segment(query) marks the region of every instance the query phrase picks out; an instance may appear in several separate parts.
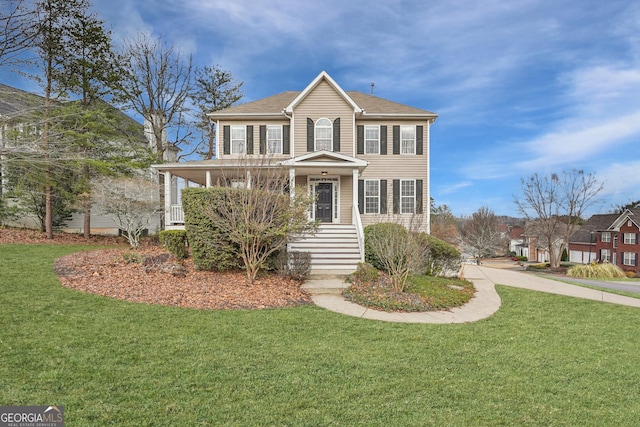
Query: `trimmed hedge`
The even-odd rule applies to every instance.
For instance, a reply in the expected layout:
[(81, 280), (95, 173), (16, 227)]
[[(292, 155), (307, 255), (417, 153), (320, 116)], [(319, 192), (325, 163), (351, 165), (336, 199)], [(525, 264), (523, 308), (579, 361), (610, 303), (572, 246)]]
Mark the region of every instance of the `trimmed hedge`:
[(185, 230), (163, 230), (158, 233), (158, 237), (164, 248), (179, 259), (185, 259), (188, 257), (187, 240), (187, 234)]
[(216, 271), (223, 271), (242, 267), (238, 247), (229, 242), (223, 230), (208, 217), (206, 211), (226, 202), (225, 188), (212, 188), (185, 188), (182, 192), (182, 202), (185, 218), (185, 227), (195, 267), (199, 270)]

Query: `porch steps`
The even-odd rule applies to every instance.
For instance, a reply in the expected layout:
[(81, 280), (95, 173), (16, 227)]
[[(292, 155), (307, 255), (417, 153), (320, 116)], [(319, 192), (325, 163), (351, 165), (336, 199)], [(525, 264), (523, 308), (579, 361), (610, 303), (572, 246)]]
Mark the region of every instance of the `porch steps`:
[(354, 225), (344, 224), (321, 224), (315, 234), (294, 242), (290, 244), (290, 250), (295, 251), (309, 252), (311, 255), (311, 275), (330, 274), (335, 274), (344, 275), (352, 273), (357, 269), (357, 265), (360, 261), (360, 254), (359, 250), (356, 230)]

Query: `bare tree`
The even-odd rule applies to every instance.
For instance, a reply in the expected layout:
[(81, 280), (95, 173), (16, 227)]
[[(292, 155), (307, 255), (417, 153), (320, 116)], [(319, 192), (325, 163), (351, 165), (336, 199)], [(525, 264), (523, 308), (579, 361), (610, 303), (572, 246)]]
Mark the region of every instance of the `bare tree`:
[(189, 96), (192, 68), (192, 57), (185, 58), (172, 46), (167, 45), (162, 39), (140, 32), (136, 37), (125, 42), (122, 61), (122, 75), (116, 98), (125, 108), (130, 108), (143, 117), (148, 126), (159, 161), (163, 160), (164, 154), (169, 148), (167, 144), (168, 130), (173, 130), (173, 145), (178, 146), (187, 140), (187, 136), (180, 131), (184, 125), (185, 104)]
[(34, 42), (37, 35), (37, 26), (32, 25), (37, 15), (35, 7), (30, 7), (31, 3), (25, 0), (3, 0), (0, 5), (0, 67), (6, 65), (19, 63), (21, 60), (20, 56), (23, 51), (33, 47)]
[(365, 228), (365, 238), (366, 250), (375, 261), (374, 264), (388, 273), (391, 279), (393, 289), (397, 292), (403, 292), (409, 275), (424, 273), (429, 254), (429, 246), (427, 240), (420, 238), (420, 227), (424, 223), (422, 215), (413, 215), (410, 220), (403, 219), (404, 225), (400, 224), (398, 219), (389, 218), (388, 222), (382, 222)]
[(124, 231), (130, 245), (135, 248), (139, 247), (140, 238), (144, 230), (148, 229), (153, 220), (162, 212), (157, 195), (159, 191), (158, 184), (152, 180), (141, 176), (113, 179), (99, 181), (95, 186), (93, 194), (94, 204), (100, 212), (112, 219), (119, 228)]
[(491, 256), (503, 251), (505, 242), (503, 234), (499, 231), (499, 222), (497, 217), (491, 209), (487, 207), (481, 207), (468, 218), (464, 218), (460, 226), (460, 232), (463, 242), (474, 250), (476, 257), (482, 257)]
[[(255, 279), (258, 273), (264, 266), (269, 256), (286, 248), (287, 244), (296, 239), (302, 238), (305, 234), (315, 231), (316, 224), (308, 220), (308, 211), (310, 200), (308, 193), (303, 189), (294, 190), (292, 194), (288, 193), (289, 182), (287, 170), (279, 166), (269, 166), (268, 160), (263, 159), (259, 165), (249, 163), (239, 168), (233, 176), (227, 178), (229, 182), (244, 183), (244, 188), (225, 187), (227, 202), (216, 208), (212, 208), (205, 212), (217, 225), (226, 230), (228, 240), (240, 248), (240, 254), (246, 269), (247, 277), (252, 283)], [(237, 177), (244, 177), (239, 181)]]
[(522, 193), (520, 197), (516, 197), (515, 201), (518, 211), (531, 221), (535, 221), (539, 238), (548, 243), (550, 263), (551, 267), (559, 267), (560, 259), (570, 237), (577, 229), (586, 210), (597, 202), (597, 197), (603, 188), (603, 184), (599, 181), (593, 173), (585, 174), (583, 170), (572, 169), (559, 174), (553, 173), (547, 176), (535, 174), (527, 179), (522, 179)]
[(196, 126), (202, 134), (202, 140), (195, 149), (205, 160), (212, 159), (215, 155), (215, 140), (216, 142), (215, 124), (208, 116), (209, 113), (230, 107), (242, 98), (241, 86), (244, 82), (237, 82), (231, 73), (221, 69), (217, 66), (213, 67), (206, 66), (195, 70), (194, 89), (191, 97), (198, 110)]

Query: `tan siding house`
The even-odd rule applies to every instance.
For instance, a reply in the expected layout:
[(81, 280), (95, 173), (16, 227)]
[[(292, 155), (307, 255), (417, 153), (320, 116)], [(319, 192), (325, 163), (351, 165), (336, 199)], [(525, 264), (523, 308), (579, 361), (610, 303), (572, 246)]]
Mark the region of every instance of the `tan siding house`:
[[(275, 164), (288, 170), (292, 188), (310, 192), (315, 201), (309, 212), (310, 218), (331, 227), (353, 227), (358, 237), (362, 259), (362, 227), (385, 220), (406, 223), (419, 217), (421, 230), (429, 232), (429, 145), (430, 127), (437, 117), (434, 113), (358, 92), (346, 92), (325, 72), (321, 72), (302, 92), (285, 92), (260, 100), (232, 107), (209, 114), (217, 129), (217, 155), (215, 160), (154, 165), (169, 183), (175, 176), (187, 180), (191, 185), (210, 186), (225, 182), (232, 170), (239, 170), (240, 164)], [(169, 202), (177, 198), (170, 193), (175, 186), (167, 185), (165, 215), (167, 228), (183, 226), (180, 206)]]

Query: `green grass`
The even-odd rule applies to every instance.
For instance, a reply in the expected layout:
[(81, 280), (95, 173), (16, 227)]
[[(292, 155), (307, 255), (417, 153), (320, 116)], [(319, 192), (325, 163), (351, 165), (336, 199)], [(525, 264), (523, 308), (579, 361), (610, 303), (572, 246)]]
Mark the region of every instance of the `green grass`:
[(640, 345), (637, 335), (640, 313), (638, 309), (499, 286), (503, 306), (493, 317), (473, 324), (429, 325), (386, 323), (344, 316), (311, 306), (262, 311), (203, 311), (128, 303), (61, 288), (52, 270), (53, 259), (79, 247), (8, 245), (0, 247), (0, 402), (4, 405), (65, 405), (66, 426), (134, 425), (141, 426), (252, 425), (417, 425), (477, 426), (482, 425), (636, 425), (640, 412), (640, 369), (636, 366)]
[(437, 310), (461, 306), (467, 303), (473, 296), (475, 290), (472, 283), (468, 281), (455, 278), (448, 278), (421, 275), (410, 277), (407, 291), (416, 293), (428, 301), (430, 306), (434, 307)]

